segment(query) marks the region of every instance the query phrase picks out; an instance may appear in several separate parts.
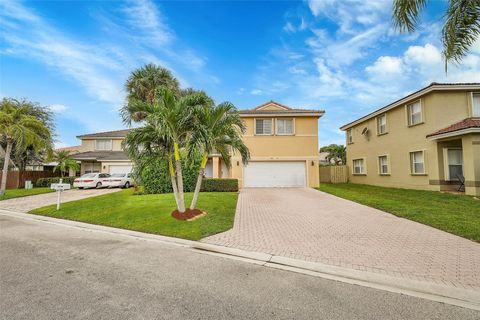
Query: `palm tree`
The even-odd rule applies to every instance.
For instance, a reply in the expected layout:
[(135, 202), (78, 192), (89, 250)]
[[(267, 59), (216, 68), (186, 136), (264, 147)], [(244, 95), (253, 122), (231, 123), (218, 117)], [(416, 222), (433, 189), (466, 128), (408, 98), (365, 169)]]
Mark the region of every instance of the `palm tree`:
[(156, 94), (159, 88), (165, 87), (176, 93), (180, 93), (180, 88), (178, 80), (176, 79), (168, 69), (158, 66), (152, 63), (151, 63), (133, 71), (127, 80), (125, 86), (127, 94), (127, 102), (134, 100), (138, 100), (143, 102), (152, 103), (156, 100)]
[(52, 157), (50, 157), (51, 161), (56, 162), (57, 162), (57, 164), (54, 168), (54, 172), (59, 170), (63, 179), (64, 175), (64, 171), (71, 169), (77, 171), (80, 167), (76, 160), (72, 159), (68, 150), (61, 150), (56, 152), (55, 152)]
[(329, 145), (321, 148), (320, 147), (320, 152), (328, 152), (328, 154), (326, 158), (330, 164), (332, 159), (333, 160), (335, 165), (346, 164), (346, 147), (342, 145), (332, 144)]
[[(447, 71), (447, 64), (449, 61), (460, 62), (463, 57), (467, 54), (470, 48), (475, 42), (480, 34), (480, 0), (449, 0), (448, 7), (445, 16), (445, 21), (442, 32), (443, 52), (445, 60), (445, 71)], [(428, 0), (394, 0), (393, 7), (393, 14), (394, 24), (401, 32), (413, 32), (416, 28), (421, 12), (427, 5)]]
[(0, 137), (6, 141), (6, 146), (4, 163), (0, 189), (0, 196), (5, 193), (9, 163), (13, 148), (15, 144), (15, 153), (19, 153), (24, 151), (30, 146), (37, 152), (42, 149), (51, 150), (51, 134), (49, 128), (41, 121), (33, 116), (28, 114), (29, 110), (29, 106), (12, 99), (3, 99), (0, 105)]
[(240, 155), (244, 164), (248, 162), (250, 155), (249, 150), (243, 142), (241, 135), (245, 132), (246, 128), (244, 123), (241, 119), (234, 105), (228, 102), (224, 102), (216, 106), (211, 106), (207, 104), (198, 104), (195, 115), (196, 119), (196, 130), (192, 133), (192, 137), (189, 143), (189, 148), (191, 152), (196, 152), (200, 151), (203, 156), (199, 172), (193, 197), (190, 206), (191, 210), (195, 209), (201, 187), (207, 161), (208, 155), (214, 152), (219, 153), (227, 166), (231, 167), (231, 156), (232, 152), (238, 152)]
[(202, 103), (206, 100), (204, 96), (197, 94), (181, 97), (177, 97), (173, 91), (167, 88), (162, 88), (155, 94), (156, 100), (152, 103), (147, 103), (136, 101), (127, 105), (124, 109), (124, 119), (126, 123), (137, 122), (142, 122), (144, 127), (131, 130), (124, 141), (124, 149), (134, 158), (140, 156), (146, 150), (152, 150), (164, 155), (168, 159), (170, 170), (172, 186), (177, 204), (178, 211), (183, 213), (185, 209), (182, 166), (182, 161), (180, 149), (185, 148), (187, 142), (195, 128), (194, 110), (198, 107), (197, 103)]

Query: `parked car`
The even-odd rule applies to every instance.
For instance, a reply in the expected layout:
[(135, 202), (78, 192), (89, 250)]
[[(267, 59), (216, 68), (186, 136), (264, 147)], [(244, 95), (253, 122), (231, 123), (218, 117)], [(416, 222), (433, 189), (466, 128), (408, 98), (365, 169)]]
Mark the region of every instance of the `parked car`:
[(76, 188), (82, 189), (87, 188), (99, 188), (106, 187), (105, 183), (106, 181), (110, 176), (110, 174), (104, 173), (87, 173), (78, 178), (74, 180), (73, 187)]
[(131, 187), (134, 183), (130, 173), (114, 173), (110, 175), (110, 178), (106, 179), (104, 185), (110, 188), (118, 187), (127, 188)]

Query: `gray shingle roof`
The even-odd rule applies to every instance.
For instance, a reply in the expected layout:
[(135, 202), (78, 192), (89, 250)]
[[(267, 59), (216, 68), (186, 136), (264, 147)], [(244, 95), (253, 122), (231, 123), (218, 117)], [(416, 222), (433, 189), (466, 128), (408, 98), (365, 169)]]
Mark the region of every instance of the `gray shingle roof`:
[(72, 156), (73, 159), (78, 160), (95, 160), (99, 161), (120, 160), (129, 160), (129, 159), (125, 152), (121, 151), (86, 151), (88, 152), (79, 153)]
[(77, 138), (103, 138), (101, 137), (110, 138), (123, 138), (126, 136), (130, 129), (124, 129), (120, 130), (110, 131), (96, 133), (86, 134), (77, 136)]

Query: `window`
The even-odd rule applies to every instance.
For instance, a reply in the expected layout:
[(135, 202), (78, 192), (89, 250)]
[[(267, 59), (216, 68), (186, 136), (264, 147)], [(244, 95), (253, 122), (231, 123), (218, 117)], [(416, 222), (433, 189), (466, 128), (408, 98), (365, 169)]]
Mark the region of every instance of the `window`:
[(256, 125), (255, 132), (258, 135), (271, 135), (272, 133), (272, 119), (256, 119), (255, 122), (255, 127)]
[(385, 175), (389, 174), (389, 169), (388, 158), (385, 154), (385, 156), (379, 156), (379, 174), (381, 175)]
[(386, 127), (386, 114), (384, 114), (377, 117), (377, 134), (379, 135), (383, 134), (387, 132)]
[(96, 150), (111, 150), (112, 148), (112, 140), (110, 139), (97, 139), (96, 142), (95, 146)]
[(357, 159), (353, 160), (353, 174), (365, 174), (365, 172), (364, 159)]
[(459, 180), (458, 178), (459, 176), (463, 176), (463, 158), (462, 149), (447, 149), (448, 172), (448, 180)]
[(480, 93), (473, 93), (472, 96), (473, 101), (472, 106), (472, 116), (475, 117), (480, 117)]
[(294, 133), (294, 124), (293, 119), (278, 119), (276, 120), (277, 124), (277, 134), (282, 135), (290, 135)]
[(352, 128), (351, 128), (346, 131), (347, 137), (347, 143), (349, 144), (353, 143), (353, 135)]
[(422, 123), (423, 119), (422, 114), (422, 109), (421, 105), (420, 100), (417, 101), (411, 104), (407, 105), (408, 117), (408, 123), (410, 126)]
[(412, 174), (425, 174), (424, 154), (424, 151), (415, 151), (417, 152), (412, 152), (410, 153), (411, 171)]
[(110, 177), (110, 175), (105, 173), (101, 174), (99, 174), (99, 178), (106, 178)]

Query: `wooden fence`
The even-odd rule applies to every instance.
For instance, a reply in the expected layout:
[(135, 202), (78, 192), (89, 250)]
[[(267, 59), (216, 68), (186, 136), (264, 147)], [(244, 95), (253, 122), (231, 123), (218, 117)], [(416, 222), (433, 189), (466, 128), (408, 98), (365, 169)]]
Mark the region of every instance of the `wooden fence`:
[(348, 182), (348, 168), (345, 164), (344, 166), (320, 166), (320, 182), (335, 183), (344, 183)]
[[(9, 171), (7, 177), (7, 189), (16, 189), (25, 187), (25, 181), (29, 180), (35, 183), (38, 179), (43, 178), (52, 177), (56, 177), (60, 176), (60, 172), (38, 171)], [(2, 172), (0, 170), (0, 180), (2, 176)]]

